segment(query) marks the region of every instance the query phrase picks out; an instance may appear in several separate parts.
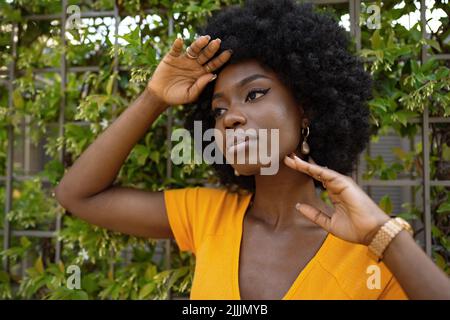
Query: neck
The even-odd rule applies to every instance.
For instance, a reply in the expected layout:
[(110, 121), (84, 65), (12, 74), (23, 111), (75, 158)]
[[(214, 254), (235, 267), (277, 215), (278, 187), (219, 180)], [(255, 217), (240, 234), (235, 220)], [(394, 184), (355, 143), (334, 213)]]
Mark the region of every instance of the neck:
[(323, 208), (323, 201), (316, 194), (313, 179), (309, 176), (301, 172), (292, 169), (288, 167), (281, 160), (279, 169), (277, 175), (255, 175), (255, 192), (252, 206), (248, 215), (264, 224), (274, 231), (281, 231), (293, 226), (307, 227), (315, 227), (317, 226), (295, 209), (295, 204), (299, 202), (309, 204), (319, 208)]

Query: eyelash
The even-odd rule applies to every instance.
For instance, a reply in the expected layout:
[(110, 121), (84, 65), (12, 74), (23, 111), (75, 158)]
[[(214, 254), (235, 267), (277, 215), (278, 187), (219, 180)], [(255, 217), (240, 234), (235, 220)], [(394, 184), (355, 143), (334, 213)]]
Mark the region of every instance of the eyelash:
[[(250, 94), (255, 93), (262, 93), (264, 97), (264, 95), (271, 89), (269, 88), (267, 89), (256, 89), (249, 91), (249, 92), (245, 100), (247, 103), (247, 98), (248, 98)], [(220, 110), (224, 108), (214, 108), (216, 109), (212, 110), (212, 115), (214, 118), (218, 118), (220, 115), (217, 114), (217, 110)], [(253, 99), (254, 100), (258, 98)]]

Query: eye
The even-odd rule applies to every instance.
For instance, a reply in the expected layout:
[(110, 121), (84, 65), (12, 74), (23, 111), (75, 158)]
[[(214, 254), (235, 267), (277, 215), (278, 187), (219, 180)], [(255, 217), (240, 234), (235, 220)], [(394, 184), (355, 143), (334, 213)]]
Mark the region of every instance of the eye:
[(215, 118), (217, 118), (221, 116), (223, 114), (219, 112), (221, 111), (219, 110), (227, 110), (223, 108), (216, 108), (212, 110), (211, 111), (211, 115)]
[[(246, 100), (245, 100), (247, 103), (248, 98), (252, 96), (252, 97), (257, 94), (260, 93), (264, 95), (271, 89), (269, 88), (267, 89), (259, 89), (251, 90), (247, 96)], [(257, 98), (254, 98), (251, 100), (255, 99)]]
[[(252, 100), (256, 99), (255, 95), (259, 93), (263, 95), (264, 95), (271, 89), (269, 88), (267, 89), (255, 89), (250, 91), (247, 96), (245, 100), (245, 102), (247, 102), (249, 97), (254, 97), (250, 100)], [(216, 108), (212, 110), (211, 111), (211, 115), (216, 119), (222, 115), (221, 110), (227, 110), (223, 108)]]

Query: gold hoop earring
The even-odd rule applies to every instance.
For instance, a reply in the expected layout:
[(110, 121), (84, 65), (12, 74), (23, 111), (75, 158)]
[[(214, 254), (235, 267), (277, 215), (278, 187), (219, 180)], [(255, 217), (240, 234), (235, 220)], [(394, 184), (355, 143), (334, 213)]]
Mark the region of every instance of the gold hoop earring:
[(301, 153), (305, 155), (309, 154), (310, 150), (310, 147), (308, 143), (307, 142), (307, 138), (309, 135), (309, 126), (306, 127), (307, 131), (306, 135), (303, 133), (304, 129), (303, 127), (301, 131), (302, 136), (304, 136), (303, 141), (301, 147)]

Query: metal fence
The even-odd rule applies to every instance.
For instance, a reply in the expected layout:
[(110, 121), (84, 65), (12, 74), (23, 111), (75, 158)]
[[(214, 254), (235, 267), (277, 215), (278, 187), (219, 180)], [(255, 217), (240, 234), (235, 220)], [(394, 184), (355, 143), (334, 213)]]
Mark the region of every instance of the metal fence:
[[(406, 187), (423, 186), (424, 238), (424, 248), (427, 254), (431, 256), (431, 226), (430, 187), (435, 186), (450, 186), (450, 180), (430, 180), (430, 160), (429, 125), (433, 123), (450, 123), (450, 119), (430, 117), (426, 106), (422, 117), (413, 120), (413, 122), (422, 124), (421, 136), (423, 145), (423, 166), (424, 180), (417, 180), (405, 179), (399, 180), (362, 180), (362, 174), (364, 169), (360, 164), (352, 177), (371, 195), (371, 187)], [(7, 151), (6, 176), (0, 176), (0, 183), (5, 185), (4, 229), (0, 231), (3, 236), (3, 250), (9, 249), (11, 245), (11, 238), (21, 236), (48, 238), (55, 238), (61, 229), (62, 221), (62, 216), (58, 215), (56, 219), (56, 227), (54, 231), (32, 230), (13, 230), (6, 215), (12, 208), (13, 194), (13, 181), (25, 181), (34, 177), (30, 175), (17, 175), (13, 173), (14, 150), (14, 135), (13, 126), (9, 125), (7, 130), (8, 147)], [(59, 109), (58, 134), (61, 138), (64, 134), (67, 78), (68, 73), (78, 73), (99, 71), (100, 67), (92, 66), (80, 66), (72, 67), (68, 66), (66, 53), (62, 52), (59, 68), (42, 68), (33, 70), (34, 74), (59, 72), (61, 79), (60, 89), (61, 99)], [(11, 53), (13, 58), (6, 72), (0, 71), (1, 80), (0, 84), (6, 85), (8, 90), (8, 108), (13, 109), (13, 101), (14, 81), (22, 71), (16, 68), (18, 33), (18, 24), (13, 24), (11, 35)], [(360, 22), (361, 2), (357, 0), (317, 0), (311, 2), (318, 4), (348, 4), (348, 9), (350, 20), (350, 33), (355, 38), (356, 50), (361, 50), (361, 31)], [(67, 0), (61, 0), (61, 14), (33, 15), (27, 16), (25, 20), (37, 20), (46, 21), (59, 20), (61, 28), (60, 36), (62, 46), (66, 45), (66, 32), (65, 28), (67, 17), (66, 11), (67, 5)], [(115, 2), (113, 11), (97, 11), (81, 12), (81, 18), (96, 17), (112, 17), (114, 21), (114, 34), (118, 36), (119, 24), (123, 17)], [(426, 32), (425, 0), (420, 0), (420, 12), (422, 35), (423, 39), (428, 36)], [(171, 240), (162, 240), (162, 244), (165, 249), (165, 266), (170, 269), (171, 260), (170, 253), (173, 244)], [(173, 118), (169, 108), (166, 112), (168, 117), (167, 126), (167, 142), (170, 149)], [(117, 37), (114, 46), (113, 71), (117, 72), (122, 70), (119, 65)], [(61, 243), (56, 240), (54, 261), (58, 262), (61, 258)], [(172, 164), (169, 157), (167, 164), (167, 177), (172, 177)], [(167, 31), (169, 36), (173, 34), (173, 17), (169, 17), (169, 27)], [(422, 49), (422, 63), (430, 58), (424, 45)], [(438, 54), (433, 57), (439, 59), (450, 60), (450, 54)], [(3, 261), (3, 269), (8, 272), (11, 267), (6, 257)], [(63, 163), (65, 152), (64, 147), (59, 154), (59, 160)], [(145, 13), (165, 14), (159, 10), (155, 12), (147, 12)], [(113, 91), (117, 90), (117, 79)], [(362, 163), (362, 153), (358, 163)], [(367, 152), (371, 152), (369, 147)]]

